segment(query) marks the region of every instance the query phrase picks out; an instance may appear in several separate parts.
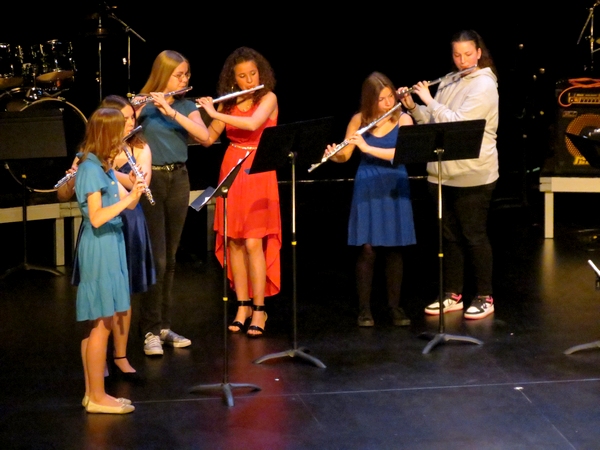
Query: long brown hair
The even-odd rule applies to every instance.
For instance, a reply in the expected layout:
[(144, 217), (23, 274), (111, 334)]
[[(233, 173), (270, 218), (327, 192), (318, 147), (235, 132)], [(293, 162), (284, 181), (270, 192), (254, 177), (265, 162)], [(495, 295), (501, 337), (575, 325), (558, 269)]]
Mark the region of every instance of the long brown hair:
[(481, 56), (478, 62), (478, 68), (484, 68), (489, 67), (498, 78), (498, 74), (492, 58), (481, 36), (475, 30), (463, 30), (454, 34), (451, 39), (451, 47), (454, 43), (461, 42), (465, 42), (472, 41), (477, 49), (481, 49)]
[[(259, 72), (260, 84), (264, 85), (264, 88), (256, 90), (252, 94), (253, 103), (259, 103), (260, 99), (270, 92), (274, 90), (276, 82), (273, 70), (270, 64), (263, 55), (251, 48), (247, 47), (239, 47), (228, 56), (221, 71), (217, 87), (217, 91), (220, 96), (232, 93), (240, 90), (235, 79), (235, 66), (242, 63), (251, 61), (255, 63)], [(229, 113), (238, 100), (234, 98), (223, 102), (223, 112)]]
[(83, 162), (89, 153), (95, 154), (100, 161), (105, 171), (108, 171), (115, 156), (121, 151), (125, 120), (123, 114), (119, 111), (113, 108), (98, 108), (91, 116), (87, 124), (85, 135), (81, 148), (83, 155), (80, 162)]
[[(109, 108), (116, 109), (120, 111), (125, 107), (129, 107), (132, 109), (135, 122), (137, 123), (137, 117), (135, 109), (128, 100), (121, 96), (117, 95), (109, 95), (104, 98), (99, 107), (104, 108)], [(145, 144), (145, 140), (139, 132), (132, 137), (128, 141), (131, 147), (141, 147)]]
[[(361, 127), (373, 121), (382, 115), (378, 107), (380, 93), (385, 87), (389, 88), (394, 95), (394, 106), (397, 105), (397, 99), (395, 95), (396, 90), (390, 79), (385, 75), (379, 72), (372, 72), (365, 80), (362, 85), (360, 111), (361, 115)], [(394, 120), (398, 122), (401, 112), (401, 106), (389, 116)]]
[(155, 58), (150, 75), (140, 93), (147, 94), (151, 92), (160, 92), (165, 90), (170, 77), (174, 71), (181, 63), (186, 62), (188, 65), (188, 70), (191, 70), (188, 59), (178, 52), (171, 50), (164, 50)]

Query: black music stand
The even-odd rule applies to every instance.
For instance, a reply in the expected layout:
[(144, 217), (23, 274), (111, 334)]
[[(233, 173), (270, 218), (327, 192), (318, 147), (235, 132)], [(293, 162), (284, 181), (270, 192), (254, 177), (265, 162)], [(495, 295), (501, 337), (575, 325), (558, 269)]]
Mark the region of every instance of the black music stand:
[[(600, 156), (598, 148), (600, 147), (600, 141), (583, 136), (575, 135), (571, 133), (564, 133), (572, 142), (592, 167), (596, 168), (600, 168)], [(595, 341), (589, 343), (573, 346), (564, 351), (564, 354), (569, 355), (578, 351), (597, 348), (600, 348), (600, 341)], [(588, 263), (594, 271), (596, 275), (596, 290), (600, 290), (600, 271), (596, 265), (589, 259)]]
[(223, 213), (223, 224), (224, 232), (223, 243), (224, 247), (223, 264), (223, 354), (224, 361), (223, 374), (223, 383), (204, 384), (193, 386), (189, 392), (209, 391), (222, 390), (224, 397), (229, 407), (234, 405), (232, 391), (233, 388), (248, 388), (254, 391), (262, 389), (254, 384), (242, 383), (230, 383), (228, 379), (228, 302), (227, 249), (228, 240), (227, 235), (227, 195), (230, 188), (240, 170), (243, 163), (249, 155), (249, 153), (236, 164), (219, 184), (216, 188), (209, 187), (197, 198), (189, 206), (198, 211), (214, 198), (223, 197), (224, 208)]
[(5, 272), (0, 278), (0, 280), (19, 270), (32, 270), (45, 271), (59, 276), (64, 274), (54, 269), (30, 264), (27, 261), (27, 208), (29, 201), (29, 193), (34, 190), (27, 185), (27, 173), (20, 174), (21, 181), (13, 174), (7, 161), (40, 158), (67, 157), (67, 152), (63, 116), (60, 110), (43, 110), (28, 112), (0, 112), (0, 160), (4, 160), (4, 166), (10, 174), (22, 187), (23, 254), (23, 262)]
[(452, 335), (445, 333), (443, 304), (444, 298), (443, 271), (443, 232), (441, 162), (445, 161), (478, 158), (486, 121), (483, 119), (477, 120), (399, 127), (395, 156), (393, 162), (395, 164), (404, 164), (428, 162), (437, 162), (438, 166), (437, 194), (438, 206), (438, 233), (439, 249), (438, 253), (439, 265), (439, 328), (437, 334), (423, 333), (430, 341), (421, 353), (426, 354), (437, 344), (452, 341), (462, 341), (481, 345), (483, 342), (472, 337)]
[[(296, 250), (297, 246), (296, 235), (296, 178), (295, 171), (297, 159), (300, 155), (306, 161), (313, 161), (322, 155), (324, 150), (329, 142), (333, 121), (332, 117), (324, 118), (282, 125), (266, 128), (261, 137), (252, 166), (249, 172), (251, 174), (275, 170), (291, 162), (292, 206), (292, 242), (293, 308), (293, 348), (288, 350), (262, 356), (253, 361), (256, 365), (265, 361), (284, 357), (301, 358), (321, 368), (327, 368), (320, 360), (308, 354), (308, 350), (304, 347), (298, 347), (297, 338), (297, 283)], [(317, 158), (308, 152), (310, 151), (318, 153)]]

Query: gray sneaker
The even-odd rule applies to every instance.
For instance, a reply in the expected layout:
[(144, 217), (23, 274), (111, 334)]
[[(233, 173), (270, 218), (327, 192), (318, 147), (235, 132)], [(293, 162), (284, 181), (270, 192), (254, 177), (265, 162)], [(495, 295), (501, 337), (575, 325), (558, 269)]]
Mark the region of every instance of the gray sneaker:
[(357, 321), (359, 327), (373, 327), (374, 325), (374, 321), (369, 307), (361, 307), (359, 312), (359, 316)]
[(144, 353), (149, 356), (159, 356), (163, 355), (163, 350), (159, 336), (157, 336), (150, 332), (145, 335), (144, 346)]
[(391, 315), (394, 326), (410, 326), (411, 322), (410, 318), (407, 315), (403, 309), (399, 307), (392, 307), (391, 310)]
[(191, 340), (181, 336), (169, 329), (163, 329), (160, 333), (160, 343), (162, 344), (169, 345), (173, 347), (180, 348), (187, 347), (191, 345)]

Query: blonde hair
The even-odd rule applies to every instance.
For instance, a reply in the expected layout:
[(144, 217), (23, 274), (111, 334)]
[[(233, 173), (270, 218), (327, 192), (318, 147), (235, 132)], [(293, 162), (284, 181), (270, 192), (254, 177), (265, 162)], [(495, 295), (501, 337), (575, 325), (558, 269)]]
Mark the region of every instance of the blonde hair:
[(181, 54), (175, 51), (169, 50), (164, 50), (155, 58), (150, 75), (140, 93), (144, 94), (148, 94), (151, 92), (160, 92), (165, 90), (167, 86), (170, 77), (174, 71), (182, 62), (187, 62), (189, 71), (189, 61)]

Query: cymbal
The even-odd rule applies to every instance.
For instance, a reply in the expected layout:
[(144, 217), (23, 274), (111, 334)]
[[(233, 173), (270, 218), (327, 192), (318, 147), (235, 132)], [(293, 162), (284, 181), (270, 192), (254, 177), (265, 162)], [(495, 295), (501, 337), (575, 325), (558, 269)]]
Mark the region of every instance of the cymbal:
[(0, 77), (0, 89), (4, 90), (6, 89), (10, 89), (19, 86), (23, 83), (23, 78), (19, 76), (15, 76), (11, 77)]
[(115, 25), (115, 21), (107, 12), (99, 13), (95, 12), (86, 16), (83, 22), (81, 30), (83, 35), (87, 37), (91, 37), (102, 38), (123, 33), (124, 32), (121, 27)]

